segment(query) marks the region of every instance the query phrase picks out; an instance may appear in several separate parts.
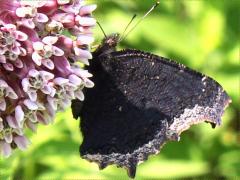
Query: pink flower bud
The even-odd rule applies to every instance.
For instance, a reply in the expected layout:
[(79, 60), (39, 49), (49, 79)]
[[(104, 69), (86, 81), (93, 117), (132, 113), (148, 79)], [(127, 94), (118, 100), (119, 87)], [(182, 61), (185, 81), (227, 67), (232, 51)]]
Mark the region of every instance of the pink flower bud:
[(44, 1), (44, 4), (40, 7), (37, 9), (39, 13), (42, 13), (49, 16), (51, 15), (59, 8), (56, 0), (47, 0), (49, 1)]
[(15, 136), (17, 137), (13, 137), (15, 138), (13, 139), (19, 149), (24, 150), (25, 150), (30, 143), (28, 139), (26, 137), (22, 136)]
[(58, 21), (58, 22), (62, 23), (65, 28), (72, 28), (75, 24), (75, 16), (74, 14), (66, 13), (58, 13), (52, 16), (52, 20)]

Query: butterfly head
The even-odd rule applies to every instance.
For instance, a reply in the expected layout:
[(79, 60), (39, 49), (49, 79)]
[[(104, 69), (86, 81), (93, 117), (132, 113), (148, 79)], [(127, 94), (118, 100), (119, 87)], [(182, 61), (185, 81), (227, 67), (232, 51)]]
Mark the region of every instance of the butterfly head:
[(107, 45), (107, 46), (115, 48), (119, 42), (120, 38), (120, 34), (118, 33), (114, 33), (110, 35), (103, 39), (103, 45)]
[(105, 37), (102, 41), (101, 45), (100, 45), (94, 53), (95, 55), (99, 55), (111, 53), (111, 52), (116, 51), (116, 47), (117, 45), (120, 41), (120, 34), (116, 33), (114, 33), (110, 35)]

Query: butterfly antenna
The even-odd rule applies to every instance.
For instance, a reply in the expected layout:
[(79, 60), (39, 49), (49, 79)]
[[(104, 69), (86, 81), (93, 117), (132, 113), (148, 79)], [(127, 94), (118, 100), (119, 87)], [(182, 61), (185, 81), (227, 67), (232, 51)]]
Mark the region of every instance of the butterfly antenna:
[(98, 21), (97, 22), (97, 23), (103, 33), (105, 38), (107, 38), (107, 36), (104, 31), (102, 27)]
[[(158, 0), (145, 14), (142, 18), (141, 16), (141, 19), (129, 30), (123, 38), (121, 38), (121, 40), (125, 39), (129, 33), (133, 31), (138, 24), (142, 22), (144, 18), (158, 6), (160, 2)], [(130, 23), (132, 21), (131, 19)]]
[(130, 21), (125, 28), (122, 34), (120, 39), (119, 40), (120, 42), (123, 38), (125, 33), (130, 25), (136, 17), (138, 15), (134, 14)]

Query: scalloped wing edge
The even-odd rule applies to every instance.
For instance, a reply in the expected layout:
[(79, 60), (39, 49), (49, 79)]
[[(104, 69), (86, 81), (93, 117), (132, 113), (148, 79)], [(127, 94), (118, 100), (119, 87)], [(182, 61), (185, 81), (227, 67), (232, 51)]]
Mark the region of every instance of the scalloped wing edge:
[(174, 118), (173, 122), (169, 127), (166, 120), (162, 120), (162, 124), (164, 128), (160, 131), (154, 136), (153, 140), (141, 147), (140, 147), (133, 152), (127, 154), (115, 153), (103, 155), (99, 154), (92, 154), (80, 155), (85, 159), (91, 162), (94, 162), (98, 164), (100, 170), (103, 169), (109, 165), (116, 164), (117, 167), (122, 167), (126, 169), (129, 177), (133, 178), (135, 177), (137, 165), (147, 160), (150, 155), (158, 154), (165, 143), (169, 141), (180, 141), (180, 134), (184, 131), (188, 129), (193, 125), (203, 122), (209, 122), (212, 124), (219, 126), (221, 125), (221, 116), (223, 115), (224, 111), (231, 101), (231, 100), (225, 92), (220, 86), (219, 89), (218, 94), (215, 105), (214, 107), (203, 107), (196, 104), (194, 108), (190, 109), (185, 109), (184, 113), (180, 117)]

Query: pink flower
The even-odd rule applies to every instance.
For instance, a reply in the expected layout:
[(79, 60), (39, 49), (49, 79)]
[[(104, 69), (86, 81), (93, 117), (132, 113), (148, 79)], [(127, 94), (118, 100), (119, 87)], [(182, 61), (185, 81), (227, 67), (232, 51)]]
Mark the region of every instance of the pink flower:
[(14, 91), (5, 81), (0, 79), (0, 109), (1, 111), (5, 111), (6, 109), (6, 99), (17, 99), (18, 97), (17, 95)]
[(54, 56), (62, 56), (64, 55), (64, 51), (57, 47), (52, 44), (55, 44), (57, 42), (58, 38), (59, 37), (53, 36), (47, 36), (42, 39), (42, 42), (37, 42), (33, 43), (33, 47), (34, 51), (32, 54), (32, 58), (35, 63), (39, 66), (42, 64), (49, 69), (53, 70), (54, 68), (54, 64), (51, 59), (53, 55)]
[[(84, 0), (61, 0), (37, 1), (15, 0), (0, 0), (0, 154), (7, 157), (11, 155), (13, 146), (24, 151), (30, 143), (24, 133), (25, 127), (35, 131), (39, 123), (46, 125), (53, 122), (55, 114), (60, 110), (63, 110), (70, 105), (72, 99), (77, 98), (84, 101), (84, 95), (82, 91), (84, 87), (90, 88), (94, 86), (93, 82), (89, 79), (92, 75), (78, 65), (79, 62), (89, 65), (88, 60), (92, 58), (89, 47), (94, 40), (92, 36), (92, 29), (96, 23), (95, 19), (91, 17), (92, 11), (96, 10), (96, 5), (84, 5)], [(71, 34), (73, 38), (68, 37), (62, 34), (63, 30)]]
[(36, 7), (28, 5), (24, 5), (26, 6), (22, 6), (16, 9), (16, 12), (15, 12), (18, 17), (22, 19), (17, 22), (18, 25), (22, 25), (27, 27), (31, 29), (35, 28), (35, 25), (38, 25), (40, 23), (45, 23), (49, 20), (48, 19), (47, 15), (46, 15), (42, 13), (38, 13), (37, 9), (37, 5)]
[[(14, 69), (14, 67), (21, 68), (22, 68), (23, 64), (20, 58), (17, 57), (21, 56), (26, 56), (26, 51), (24, 47), (23, 48), (21, 42), (26, 41), (28, 37), (26, 33), (17, 30), (15, 25), (11, 24), (3, 24), (1, 28), (0, 26), (0, 61), (3, 65), (4, 68), (9, 71), (13, 71)], [(8, 59), (9, 61), (6, 60)]]

